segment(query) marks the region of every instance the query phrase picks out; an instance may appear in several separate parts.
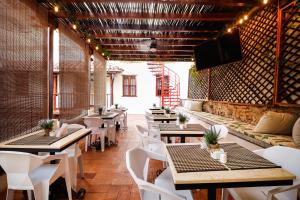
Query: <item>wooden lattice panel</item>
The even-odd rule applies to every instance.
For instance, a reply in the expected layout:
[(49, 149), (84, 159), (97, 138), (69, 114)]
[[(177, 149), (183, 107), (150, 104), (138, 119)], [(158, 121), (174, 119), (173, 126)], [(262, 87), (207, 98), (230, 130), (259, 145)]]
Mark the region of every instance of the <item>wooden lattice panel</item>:
[(82, 111), (88, 109), (89, 105), (88, 76), (88, 52), (84, 45), (79, 38), (68, 30), (61, 24), (59, 27), (59, 83), (60, 87), (59, 96), (59, 107), (60, 119), (70, 119), (77, 116), (81, 114)]
[(299, 2), (298, 5), (289, 7), (288, 9), (283, 11), (282, 35), (281, 40), (281, 49), (279, 69), (279, 74), (278, 101), (279, 103), (296, 104), (300, 105), (300, 16), (299, 18), (300, 13)]
[(242, 61), (237, 62), (216, 67), (211, 69), (211, 81), (210, 100), (224, 101), (240, 103), (263, 104), (270, 104), (272, 100), (275, 59), (276, 39), (276, 21), (277, 17), (276, 6), (268, 6), (262, 10), (240, 27), (240, 32), (243, 58)]
[(189, 84), (188, 93), (188, 97), (194, 99), (206, 99), (208, 96), (208, 82), (209, 74), (208, 70), (195, 71), (194, 67), (193, 69), (192, 67), (189, 72)]
[(0, 141), (5, 140), (20, 134), (25, 134), (38, 129), (38, 121), (47, 117), (47, 26), (47, 12), (43, 9), (36, 5), (35, 1), (27, 0), (0, 0)]

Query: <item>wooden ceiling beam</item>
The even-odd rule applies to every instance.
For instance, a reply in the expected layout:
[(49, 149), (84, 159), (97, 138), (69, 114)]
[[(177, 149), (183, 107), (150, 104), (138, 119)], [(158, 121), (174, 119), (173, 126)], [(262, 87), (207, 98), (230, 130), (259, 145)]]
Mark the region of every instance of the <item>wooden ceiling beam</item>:
[[(112, 45), (102, 45), (103, 47), (109, 51), (148, 51), (146, 50), (142, 50), (147, 48), (142, 48), (146, 46), (140, 46), (139, 45), (135, 46), (123, 46), (115, 47)], [(162, 52), (166, 51), (181, 52), (193, 52), (193, 48), (191, 47), (186, 48), (180, 47), (161, 46), (160, 46), (157, 46), (157, 51)]]
[[(137, 48), (130, 48), (126, 49), (114, 48), (104, 48), (110, 52), (116, 52), (114, 51), (121, 52), (126, 52), (124, 53), (129, 52), (150, 52), (150, 50), (146, 50)], [(190, 52), (192, 53), (195, 51), (191, 48), (192, 49), (182, 49), (184, 50), (176, 49), (170, 49), (164, 48), (166, 49), (161, 49), (157, 48), (157, 52), (163, 53), (166, 52), (176, 52), (180, 53), (181, 51), (181, 53), (185, 52), (186, 53)]]
[(151, 56), (172, 56), (170, 57), (174, 56), (185, 57), (189, 57), (193, 56), (193, 53), (186, 53), (182, 52), (178, 53), (172, 52), (174, 53), (170, 52), (133, 52), (135, 51), (129, 52), (124, 52), (114, 51), (109, 53), (111, 53), (111, 56), (120, 55), (126, 55), (130, 56), (135, 55), (140, 55), (144, 56), (142, 55)]
[[(179, 40), (175, 41), (169, 40), (158, 40), (156, 41), (158, 48), (162, 47), (169, 48), (174, 48), (189, 47), (193, 47), (198, 45), (202, 43), (201, 41), (195, 40)], [(118, 46), (118, 48), (121, 46), (129, 46), (133, 45), (134, 46), (138, 45), (143, 46), (148, 46), (142, 42), (144, 41), (140, 41), (122, 40), (113, 40), (113, 41), (105, 39), (103, 39), (98, 42), (100, 42), (102, 46)]]
[[(122, 0), (121, 3), (157, 3), (173, 5), (179, 5), (177, 4), (184, 5), (212, 5), (225, 7), (241, 7), (254, 4), (258, 2), (254, 0), (204, 0), (155, 0)], [(119, 0), (70, 0), (63, 0), (64, 3), (84, 3), (82, 2), (89, 3), (120, 3), (120, 2)]]
[(170, 36), (170, 35), (149, 34), (146, 35), (144, 34), (95, 34), (95, 38), (98, 39), (104, 39), (102, 38), (111, 39), (131, 39), (129, 38), (136, 39), (143, 39), (147, 38), (151, 39), (152, 38), (159, 39), (174, 40), (183, 39), (200, 40), (202, 41), (210, 39), (211, 38), (206, 37), (202, 37), (195, 35), (192, 36), (184, 34), (178, 34)]
[[(112, 19), (110, 20), (119, 19), (131, 19), (146, 20), (150, 19), (169, 20), (181, 20), (202, 21), (217, 21), (224, 22), (233, 21), (236, 17), (236, 13), (218, 13), (196, 14), (187, 14), (189, 15), (177, 13), (97, 13), (89, 14), (77, 13), (73, 13), (72, 16), (73, 17), (79, 20), (90, 19)], [(56, 13), (52, 12), (56, 17), (61, 18), (67, 18), (68, 16), (61, 12)]]
[(182, 32), (201, 33), (216, 33), (220, 31), (221, 30), (209, 29), (201, 29), (181, 27), (167, 26), (163, 25), (159, 26), (139, 25), (128, 25), (112, 24), (114, 25), (104, 26), (93, 25), (87, 26), (83, 26), (82, 28), (88, 29), (94, 31), (100, 31), (104, 30), (105, 31), (109, 30), (122, 31), (150, 31), (169, 32)]

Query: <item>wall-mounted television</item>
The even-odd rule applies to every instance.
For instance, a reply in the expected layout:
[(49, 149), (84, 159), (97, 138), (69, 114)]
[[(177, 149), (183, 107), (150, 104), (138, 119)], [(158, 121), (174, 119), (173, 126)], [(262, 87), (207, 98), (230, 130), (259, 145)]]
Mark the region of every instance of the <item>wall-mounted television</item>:
[(238, 61), (242, 59), (242, 56), (240, 40), (240, 35), (238, 30), (234, 31), (235, 32), (225, 34), (221, 36), (214, 40), (210, 40), (205, 42), (200, 45), (195, 47), (194, 52), (196, 67), (198, 70), (205, 69), (220, 65)]

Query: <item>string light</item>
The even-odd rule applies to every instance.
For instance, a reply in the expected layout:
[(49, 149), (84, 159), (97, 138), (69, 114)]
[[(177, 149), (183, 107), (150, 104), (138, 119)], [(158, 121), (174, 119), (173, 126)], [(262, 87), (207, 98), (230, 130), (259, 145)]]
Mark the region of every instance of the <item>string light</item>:
[(73, 24), (72, 27), (75, 31), (77, 29), (77, 25), (75, 24)]
[(243, 19), (240, 19), (239, 22), (241, 25), (243, 23)]
[(248, 20), (248, 15), (244, 15), (244, 20)]
[(102, 57), (103, 56), (106, 54), (102, 53)]
[(263, 4), (267, 4), (268, 2), (268, 0), (263, 0)]
[(54, 7), (54, 10), (56, 13), (59, 12), (59, 8), (56, 4)]
[(230, 29), (229, 27), (227, 30), (228, 33), (231, 33), (232, 31), (231, 27)]
[(91, 43), (91, 39), (89, 37), (87, 40), (88, 43)]
[(194, 58), (190, 59), (193, 61), (194, 61)]
[(99, 47), (97, 46), (94, 48), (97, 50), (99, 50)]
[(108, 58), (107, 56), (107, 60), (110, 60), (109, 56)]

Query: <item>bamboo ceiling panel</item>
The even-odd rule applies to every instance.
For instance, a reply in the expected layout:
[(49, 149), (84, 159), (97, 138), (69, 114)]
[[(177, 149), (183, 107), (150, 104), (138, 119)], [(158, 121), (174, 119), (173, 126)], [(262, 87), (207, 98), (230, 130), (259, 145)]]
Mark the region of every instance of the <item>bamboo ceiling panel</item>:
[(18, 135), (28, 133), (37, 129), (38, 121), (47, 117), (47, 108), (48, 102), (47, 91), (47, 35), (47, 11), (36, 5), (34, 1), (26, 0), (0, 0), (0, 142)]
[(298, 5), (289, 8), (283, 12), (282, 36), (281, 41), (282, 41), (281, 48), (281, 58), (279, 66), (279, 78), (278, 99), (279, 103), (296, 104), (300, 105), (300, 39), (299, 41), (300, 35), (300, 16), (299, 18), (300, 13), (299, 2)]
[(88, 109), (89, 105), (89, 95), (88, 86), (89, 82), (88, 77), (88, 52), (86, 47), (84, 43), (72, 32), (62, 25), (60, 23), (59, 30), (59, 82), (60, 86), (59, 103), (59, 110), (61, 119), (70, 119), (75, 117), (81, 114), (82, 110)]

